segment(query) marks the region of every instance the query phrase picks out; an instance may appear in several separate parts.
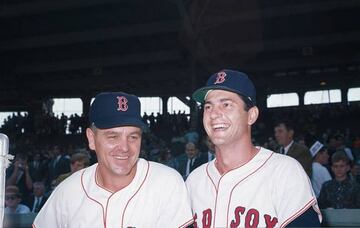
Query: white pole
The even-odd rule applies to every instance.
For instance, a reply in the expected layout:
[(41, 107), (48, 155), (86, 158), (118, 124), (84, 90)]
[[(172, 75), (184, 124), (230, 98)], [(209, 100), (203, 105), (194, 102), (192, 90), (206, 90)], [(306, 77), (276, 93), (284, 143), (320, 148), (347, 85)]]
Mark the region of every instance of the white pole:
[(6, 169), (9, 165), (10, 164), (9, 159), (11, 160), (14, 156), (8, 154), (9, 150), (9, 142), (8, 137), (4, 134), (0, 133), (0, 227), (3, 227), (4, 212), (5, 202), (4, 200), (5, 196), (5, 182), (6, 174), (5, 176)]

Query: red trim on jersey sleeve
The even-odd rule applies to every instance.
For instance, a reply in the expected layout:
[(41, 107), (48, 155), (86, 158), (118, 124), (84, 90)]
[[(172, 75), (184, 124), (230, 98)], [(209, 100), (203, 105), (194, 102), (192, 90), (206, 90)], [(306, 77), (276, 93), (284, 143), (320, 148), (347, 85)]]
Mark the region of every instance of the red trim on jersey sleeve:
[(193, 218), (191, 219), (180, 226), (178, 227), (181, 228), (185, 228), (194, 223), (194, 219)]
[[(307, 204), (296, 213), (292, 216), (290, 217), (281, 224), (280, 227), (285, 227), (294, 220), (301, 215), (313, 205), (316, 200), (315, 198), (314, 198), (310, 200)], [(314, 211), (318, 212), (317, 210)]]
[(122, 216), (121, 227), (125, 227), (123, 225), (124, 222), (125, 212), (130, 202), (135, 196), (139, 191), (145, 182), (148, 176), (149, 171), (150, 167), (150, 165), (149, 161), (145, 161), (147, 162), (147, 169), (144, 179), (137, 190), (136, 191), (130, 198), (126, 204), (126, 205), (123, 212)]

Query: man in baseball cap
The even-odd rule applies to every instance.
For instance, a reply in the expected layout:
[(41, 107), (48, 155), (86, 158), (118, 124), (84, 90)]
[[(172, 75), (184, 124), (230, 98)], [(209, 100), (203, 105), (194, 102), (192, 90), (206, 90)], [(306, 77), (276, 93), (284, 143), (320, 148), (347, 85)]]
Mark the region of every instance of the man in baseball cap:
[(225, 69), (212, 75), (208, 80), (205, 86), (197, 90), (193, 94), (193, 99), (199, 103), (203, 103), (208, 93), (213, 90), (224, 90), (236, 93), (243, 97), (246, 104), (247, 104), (251, 107), (256, 105), (256, 91), (254, 86), (252, 82), (246, 74), (238, 71), (230, 70)]
[(136, 96), (121, 92), (105, 92), (97, 95), (90, 108), (89, 118), (90, 126), (86, 131), (89, 148), (96, 152), (98, 163), (74, 173), (58, 185), (47, 202), (36, 217), (34, 223), (33, 228), (52, 227), (185, 227), (191, 225), (193, 221), (189, 199), (185, 184), (180, 174), (175, 170), (164, 165), (139, 158), (143, 130), (147, 126), (141, 121), (140, 110), (140, 101)]
[(327, 168), (325, 167), (328, 163), (329, 159), (329, 155), (327, 149), (325, 145), (318, 141), (316, 141), (309, 149), (313, 159), (312, 166), (312, 173), (311, 180), (314, 192), (317, 198), (318, 198), (322, 187), (324, 182), (331, 180), (332, 178)]
[(197, 90), (193, 94), (194, 100), (203, 104), (203, 122), (204, 128), (215, 148), (216, 158), (208, 163), (199, 167), (190, 173), (186, 181), (196, 224), (201, 224), (205, 227), (247, 227), (253, 225), (259, 227), (283, 227), (287, 226), (300, 227), (310, 226), (315, 227), (320, 225), (321, 215), (306, 174), (301, 165), (291, 157), (275, 153), (265, 148), (253, 145), (251, 130), (259, 115), (259, 110), (256, 105), (256, 91), (252, 82), (245, 73), (226, 69), (213, 74), (208, 80), (205, 86)]
[(121, 92), (104, 92), (97, 95), (90, 108), (89, 119), (91, 124), (97, 128), (102, 129), (106, 129), (115, 127), (126, 126), (135, 126), (143, 129), (147, 127), (142, 120), (140, 113), (140, 102), (138, 98), (134, 95), (128, 94)]

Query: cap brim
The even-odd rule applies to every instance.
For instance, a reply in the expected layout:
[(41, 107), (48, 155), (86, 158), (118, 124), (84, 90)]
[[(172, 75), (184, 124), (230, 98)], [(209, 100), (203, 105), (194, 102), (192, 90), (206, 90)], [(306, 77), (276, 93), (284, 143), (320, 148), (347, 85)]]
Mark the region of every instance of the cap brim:
[(100, 129), (107, 129), (116, 127), (127, 126), (135, 126), (140, 128), (143, 130), (147, 129), (147, 125), (141, 120), (137, 118), (129, 117), (124, 118), (123, 116), (121, 117), (109, 118), (101, 120), (99, 120), (93, 123), (95, 126), (96, 127)]
[(249, 104), (254, 105), (254, 104), (248, 97), (241, 93), (233, 89), (226, 86), (213, 85), (211, 86), (206, 86), (201, 88), (197, 90), (193, 93), (192, 98), (196, 101), (202, 104), (204, 103), (208, 91), (213, 90), (223, 90), (233, 92), (238, 94), (242, 96), (246, 99)]

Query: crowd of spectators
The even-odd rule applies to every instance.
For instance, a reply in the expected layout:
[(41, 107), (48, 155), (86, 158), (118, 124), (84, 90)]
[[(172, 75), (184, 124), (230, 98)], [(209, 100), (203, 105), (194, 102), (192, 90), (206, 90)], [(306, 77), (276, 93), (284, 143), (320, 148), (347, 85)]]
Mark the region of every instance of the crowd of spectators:
[[(35, 116), (16, 114), (8, 117), (0, 128), (0, 132), (9, 136), (10, 142), (10, 153), (16, 155), (16, 159), (7, 171), (7, 185), (18, 187), (23, 199), (33, 196), (34, 183), (42, 182), (45, 187), (44, 196), (48, 196), (55, 186), (53, 181), (62, 175), (71, 173), (71, 155), (79, 153), (87, 155), (90, 161), (85, 163), (91, 165), (97, 161), (94, 153), (88, 149), (87, 143), (84, 133), (87, 126), (87, 119), (83, 116), (73, 115), (69, 117), (62, 115), (60, 117), (49, 114)], [(317, 140), (327, 145), (330, 156), (338, 150), (347, 148), (351, 151), (350, 166), (357, 163), (360, 158), (360, 130), (359, 126), (360, 104), (354, 103), (350, 105), (340, 104), (316, 105), (298, 107), (276, 108), (261, 110), (259, 119), (253, 127), (253, 140), (255, 145), (259, 145), (275, 151), (280, 148), (274, 137), (274, 128), (277, 121), (284, 120), (291, 121), (296, 128), (295, 141), (309, 148)], [(145, 114), (142, 119), (149, 125), (149, 130), (144, 133), (141, 152), (141, 157), (177, 168), (176, 164), (186, 160), (186, 143), (192, 142), (200, 153), (206, 153), (206, 157), (202, 157), (203, 162), (209, 161), (212, 154), (207, 152), (209, 148), (201, 122), (201, 116), (196, 120), (190, 121), (190, 116), (182, 112), (176, 113), (152, 114)], [(183, 162), (182, 169), (189, 173), (189, 163)], [(353, 179), (359, 182), (358, 173), (353, 174)], [(330, 167), (331, 161), (328, 167), (330, 173), (334, 175)], [(35, 207), (30, 205), (30, 209), (34, 211)], [(15, 175), (14, 170), (19, 170)]]

